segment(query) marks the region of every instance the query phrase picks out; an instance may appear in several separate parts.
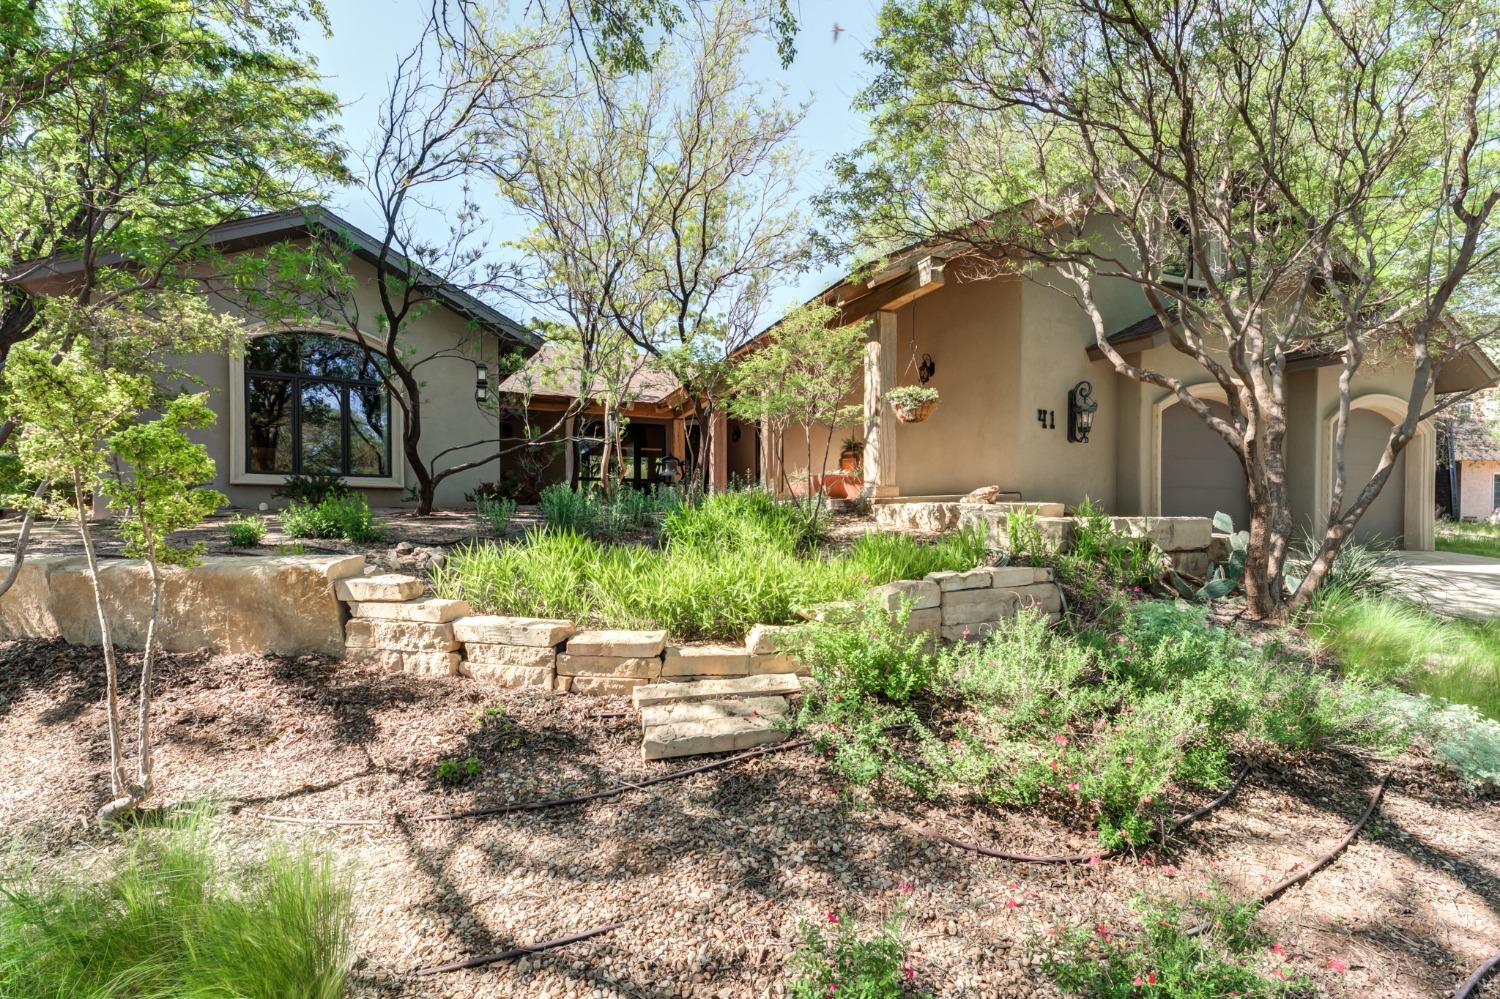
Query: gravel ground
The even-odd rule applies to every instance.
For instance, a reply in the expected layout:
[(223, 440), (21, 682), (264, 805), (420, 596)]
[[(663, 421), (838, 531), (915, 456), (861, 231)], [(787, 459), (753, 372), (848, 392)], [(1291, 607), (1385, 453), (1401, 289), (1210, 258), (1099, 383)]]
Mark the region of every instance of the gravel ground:
[[(919, 984), (940, 996), (1011, 997), (1053, 995), (1037, 973), (1038, 941), (1058, 922), (1131, 926), (1130, 899), (1142, 891), (1187, 897), (1215, 878), (1248, 895), (1336, 844), (1391, 763), (1337, 756), (1282, 761), (1259, 770), (1237, 797), (1160, 852), (1086, 867), (1031, 867), (964, 854), (916, 835), (903, 818), (909, 814), (955, 835), (1025, 852), (1086, 848), (1087, 838), (1034, 817), (852, 795), (809, 749), (793, 750), (587, 806), (478, 821), (339, 826), (271, 822), (257, 816), (382, 818), (573, 793), (641, 779), (683, 765), (639, 760), (639, 728), (624, 699), (537, 696), (463, 680), (389, 675), (340, 661), (198, 656), (167, 656), (157, 699), (158, 786), (168, 805), (213, 797), (227, 809), (219, 834), (237, 849), (258, 853), (269, 837), (304, 838), (336, 851), (358, 879), (356, 996), (751, 997), (782, 995), (782, 972), (802, 922), (839, 908), (873, 921), (905, 897)], [(1370, 832), (1311, 882), (1267, 907), (1260, 920), (1287, 951), (1263, 966), (1312, 976), (1326, 996), (1444, 996), (1500, 944), (1500, 804), (1474, 799), (1416, 759), (1396, 762), (1396, 779)], [(0, 828), (40, 850), (44, 867), (89, 868), (111, 849), (88, 819), (102, 798), (105, 753), (96, 652), (52, 643), (0, 643)], [(617, 920), (625, 925), (610, 935), (515, 963), (432, 977), (414, 977), (413, 968), (572, 933)], [(433, 777), (439, 760), (473, 754), (484, 764), (480, 778), (453, 790)], [(479, 709), (502, 704), (504, 721), (479, 722)]]

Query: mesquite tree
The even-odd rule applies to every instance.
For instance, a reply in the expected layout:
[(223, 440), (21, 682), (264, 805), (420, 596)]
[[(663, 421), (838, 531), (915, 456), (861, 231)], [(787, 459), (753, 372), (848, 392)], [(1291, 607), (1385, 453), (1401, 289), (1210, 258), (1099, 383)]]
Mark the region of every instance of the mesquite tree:
[[(1051, 264), (1092, 321), (1099, 349), (1120, 375), (1167, 390), (1225, 441), (1245, 467), (1251, 515), (1246, 591), (1251, 615), (1277, 619), (1310, 599), (1422, 422), (1443, 408), (1432, 396), (1440, 373), (1494, 335), (1500, 255), (1493, 215), (1500, 196), (1499, 8), (1487, 0), (1426, 4), (1389, 0), (1347, 5), (1291, 0), (1251, 4), (1072, 0), (891, 0), (872, 54), (878, 74), (860, 102), (872, 115), (874, 138), (839, 164), (840, 189), (825, 201), (832, 216), (873, 243), (941, 240), (972, 275), (1016, 274)], [(1288, 593), (1285, 568), (1293, 526), (1287, 483), (1288, 357), (1315, 357), (1339, 370), (1330, 505), (1314, 529), (1315, 555), (1294, 595)], [(1393, 360), (1411, 365), (1405, 405), (1372, 475), (1351, 481), (1343, 459), (1354, 379), (1364, 368)], [(1131, 362), (1109, 343), (1099, 300), (1122, 281), (1137, 288), (1195, 374), (1187, 376)], [(1223, 417), (1188, 389), (1204, 379), (1223, 389), (1230, 411)]]

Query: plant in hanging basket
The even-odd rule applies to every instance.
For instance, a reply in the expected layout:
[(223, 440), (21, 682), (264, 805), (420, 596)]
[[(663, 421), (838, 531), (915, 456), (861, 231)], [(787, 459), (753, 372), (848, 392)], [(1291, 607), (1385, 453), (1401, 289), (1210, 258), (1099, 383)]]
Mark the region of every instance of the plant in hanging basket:
[(939, 397), (938, 391), (934, 388), (919, 386), (902, 386), (887, 391), (884, 398), (900, 421), (910, 423), (921, 422), (929, 417), (937, 404)]

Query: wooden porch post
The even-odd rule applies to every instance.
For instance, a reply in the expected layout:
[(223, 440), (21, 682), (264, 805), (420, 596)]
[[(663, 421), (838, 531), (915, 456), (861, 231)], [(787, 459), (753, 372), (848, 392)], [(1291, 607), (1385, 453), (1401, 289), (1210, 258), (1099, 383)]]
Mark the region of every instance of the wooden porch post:
[(722, 410), (715, 413), (712, 420), (709, 438), (710, 474), (710, 491), (717, 492), (725, 490), (728, 484), (728, 438), (727, 415)]
[(895, 416), (884, 400), (885, 391), (896, 386), (897, 316), (895, 312), (882, 310), (875, 314), (873, 326), (865, 345), (863, 414), (865, 447), (863, 459), (865, 495), (879, 497), (897, 495)]
[(576, 422), (576, 416), (569, 416), (564, 419), (563, 428), (565, 450), (564, 459), (564, 480), (572, 487), (576, 487), (575, 448), (574, 443), (574, 434)]

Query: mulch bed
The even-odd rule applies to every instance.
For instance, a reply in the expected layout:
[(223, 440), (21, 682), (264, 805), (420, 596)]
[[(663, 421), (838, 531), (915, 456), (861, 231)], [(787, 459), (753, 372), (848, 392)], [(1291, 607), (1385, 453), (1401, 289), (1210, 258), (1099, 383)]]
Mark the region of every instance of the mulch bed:
[[(213, 799), (224, 812), (216, 835), (251, 856), (274, 837), (318, 843), (351, 865), (357, 880), (357, 957), (353, 993), (358, 996), (741, 997), (782, 995), (783, 966), (796, 944), (798, 924), (840, 909), (873, 921), (905, 897), (919, 985), (941, 996), (1015, 997), (1053, 994), (1038, 973), (1038, 941), (1059, 922), (1131, 927), (1130, 900), (1141, 892), (1188, 897), (1213, 879), (1249, 896), (1327, 850), (1362, 810), (1381, 774), (1397, 777), (1370, 829), (1327, 869), (1267, 907), (1260, 923), (1283, 944), (1286, 958), (1266, 953), (1264, 966), (1312, 976), (1327, 996), (1443, 996), (1500, 946), (1500, 804), (1471, 796), (1420, 760), (1381, 761), (1332, 754), (1258, 770), (1238, 795), (1162, 850), (1089, 866), (1033, 867), (965, 854), (917, 835), (900, 818), (907, 814), (962, 838), (1032, 853), (1087, 846), (1087, 838), (1031, 816), (851, 794), (810, 749), (794, 750), (587, 806), (471, 822), (342, 827), (268, 822), (254, 815), (360, 818), (450, 810), (593, 790), (683, 766), (639, 759), (639, 727), (623, 698), (550, 697), (455, 679), (394, 675), (327, 659), (180, 655), (164, 659), (156, 707), (159, 801), (168, 806)], [(0, 827), (38, 851), (43, 868), (90, 867), (114, 847), (90, 822), (103, 796), (104, 743), (98, 651), (52, 643), (0, 644)], [(419, 979), (416, 968), (620, 922), (612, 934), (513, 963)], [(482, 775), (457, 789), (436, 780), (437, 762), (471, 755), (482, 762)], [(480, 709), (504, 704), (504, 720), (479, 721)], [(129, 688), (136, 658), (126, 657), (124, 687)]]

